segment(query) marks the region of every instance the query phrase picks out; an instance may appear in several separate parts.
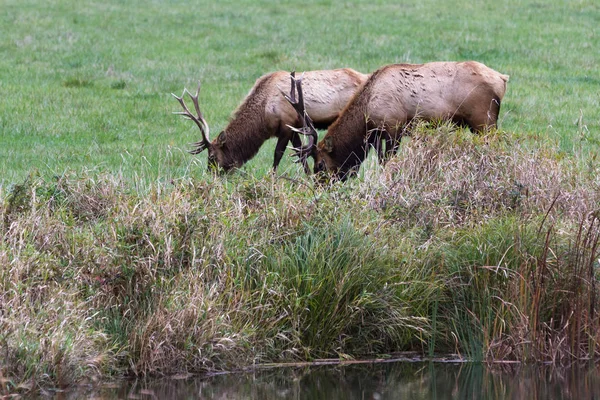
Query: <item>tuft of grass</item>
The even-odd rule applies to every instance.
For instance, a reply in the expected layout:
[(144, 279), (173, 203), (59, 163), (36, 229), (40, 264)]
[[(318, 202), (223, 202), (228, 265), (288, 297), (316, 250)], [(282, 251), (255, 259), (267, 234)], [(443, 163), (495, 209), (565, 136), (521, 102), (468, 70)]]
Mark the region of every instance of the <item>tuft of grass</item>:
[(112, 89), (121, 90), (126, 88), (127, 84), (124, 80), (120, 80), (113, 82), (110, 86)]
[(70, 78), (63, 82), (63, 86), (67, 87), (68, 88), (79, 88), (90, 87), (94, 84), (91, 80), (75, 77), (77, 78)]
[[(278, 322), (265, 332), (268, 336), (279, 337), (296, 357), (303, 359), (335, 356), (348, 357), (384, 353), (391, 348), (401, 348), (417, 333), (427, 335), (428, 327), (427, 318), (410, 314), (408, 305), (398, 294), (395, 285), (388, 284), (405, 274), (398, 270), (395, 258), (373, 245), (369, 238), (355, 228), (347, 221), (343, 220), (324, 225), (307, 226), (304, 233), (293, 240), (286, 240), (282, 249), (272, 246), (260, 252), (262, 262), (248, 265), (244, 275), (244, 284), (259, 290), (261, 299), (271, 298), (272, 310), (276, 313), (269, 319)], [(270, 327), (262, 314), (256, 322), (264, 328)]]

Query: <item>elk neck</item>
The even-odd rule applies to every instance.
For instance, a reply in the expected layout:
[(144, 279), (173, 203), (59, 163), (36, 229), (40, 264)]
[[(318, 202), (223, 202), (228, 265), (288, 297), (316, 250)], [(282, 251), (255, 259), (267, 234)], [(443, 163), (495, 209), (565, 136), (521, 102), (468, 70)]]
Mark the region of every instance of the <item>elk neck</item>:
[(226, 164), (230, 165), (241, 166), (255, 155), (263, 143), (272, 136), (267, 125), (265, 110), (268, 93), (267, 88), (272, 75), (268, 75), (260, 78), (247, 96), (234, 113), (230, 121), (224, 130), (225, 142), (222, 144), (223, 158)]
[(376, 71), (366, 82), (363, 86), (354, 96), (349, 102), (341, 113), (339, 118), (330, 126), (327, 133), (319, 145), (319, 148), (324, 148), (324, 143), (329, 140), (331, 144), (332, 150), (329, 154), (338, 166), (343, 170), (347, 170), (361, 164), (367, 156), (369, 148), (366, 142), (369, 128), (367, 111), (372, 92), (373, 83), (380, 71)]

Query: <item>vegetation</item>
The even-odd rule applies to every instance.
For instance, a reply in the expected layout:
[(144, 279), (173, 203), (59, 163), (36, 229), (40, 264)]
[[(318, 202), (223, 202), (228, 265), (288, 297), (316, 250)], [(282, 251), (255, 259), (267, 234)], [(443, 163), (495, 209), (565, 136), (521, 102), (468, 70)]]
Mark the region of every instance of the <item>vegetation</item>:
[(81, 173), (50, 181), (32, 176), (6, 194), (2, 214), (1, 272), (3, 373), (10, 384), (67, 384), (94, 376), (166, 374), (239, 368), (257, 363), (335, 357), (366, 357), (411, 349), (427, 354), (455, 352), (474, 360), (550, 360), (555, 362), (596, 356), (598, 340), (597, 281), (600, 236), (600, 176), (596, 164), (579, 165), (545, 144), (530, 150), (502, 132), (481, 137), (445, 125), (422, 128), (383, 169), (373, 162), (364, 169), (369, 178), (320, 188), (301, 178), (292, 180), (273, 175), (258, 179), (246, 175), (212, 176), (203, 181), (187, 178), (153, 186), (147, 191), (134, 190), (119, 176)]
[[(232, 369), (264, 362), (379, 356), (414, 349), (424, 354), (457, 353), (472, 360), (564, 361), (598, 356), (598, 298), (600, 174), (598, 160), (598, 55), (597, 3), (590, 1), (540, 3), (514, 0), (477, 7), (469, 2), (420, 1), (413, 4), (314, 1), (304, 6), (259, 1), (198, 4), (176, 2), (50, 2), (7, 0), (0, 18), (1, 79), (0, 121), (0, 394), (129, 375), (168, 374)], [(277, 175), (270, 174), (273, 142), (239, 172), (217, 176), (205, 170), (206, 156), (190, 157), (184, 144), (197, 140), (196, 127), (169, 114), (178, 107), (170, 95), (203, 80), (201, 103), (214, 135), (258, 77), (269, 70), (350, 67), (366, 72), (390, 62), (422, 61), (476, 59), (512, 77), (501, 113), (501, 130), (480, 137), (447, 125), (421, 125), (385, 168), (369, 157), (357, 178), (344, 183), (318, 187), (287, 159)]]

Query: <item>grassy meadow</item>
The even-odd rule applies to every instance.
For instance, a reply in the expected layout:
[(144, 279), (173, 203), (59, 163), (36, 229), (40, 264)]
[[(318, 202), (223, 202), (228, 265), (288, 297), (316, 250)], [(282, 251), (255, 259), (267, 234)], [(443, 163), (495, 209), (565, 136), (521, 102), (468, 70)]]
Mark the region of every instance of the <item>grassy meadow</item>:
[[(558, 363), (597, 357), (600, 343), (598, 278), (600, 233), (600, 67), (600, 5), (593, 0), (476, 2), (458, 0), (310, 2), (234, 1), (208, 2), (158, 1), (77, 1), (0, 0), (0, 331), (0, 396), (134, 375), (199, 373), (244, 368), (260, 363), (336, 358), (387, 357), (398, 351), (418, 351), (425, 356), (452, 353), (474, 360), (548, 361)], [(326, 187), (316, 185), (286, 156), (277, 174), (271, 174), (274, 141), (267, 142), (256, 157), (234, 174), (216, 175), (206, 170), (206, 153), (194, 157), (185, 152), (200, 135), (195, 125), (171, 113), (180, 107), (171, 95), (202, 82), (200, 101), (213, 135), (219, 132), (260, 75), (274, 70), (305, 70), (350, 67), (365, 73), (394, 62), (420, 63), (439, 60), (477, 60), (511, 77), (500, 115), (500, 129), (480, 137), (445, 124), (421, 126), (384, 168), (369, 156), (356, 179)]]
[[(512, 132), (531, 133), (559, 141), (564, 151), (570, 151), (581, 136), (597, 145), (600, 76), (599, 67), (598, 6), (595, 1), (510, 1), (479, 6), (465, 1), (373, 2), (345, 2), (317, 1), (298, 6), (295, 2), (228, 1), (215, 3), (175, 1), (131, 2), (3, 1), (1, 21), (0, 182), (4, 187), (25, 178), (35, 168), (44, 176), (62, 175), (65, 171), (82, 169), (122, 174), (148, 181), (176, 179), (182, 176), (202, 177), (205, 170), (184, 152), (187, 143), (198, 139), (197, 127), (170, 114), (179, 107), (169, 93), (180, 94), (184, 86), (194, 88), (199, 79), (204, 84), (200, 99), (213, 133), (219, 132), (260, 75), (275, 70), (302, 70), (350, 67), (366, 73), (388, 63), (475, 59), (511, 77), (501, 115), (501, 128)], [(274, 144), (270, 143), (245, 169), (257, 177), (267, 172), (271, 163)]]

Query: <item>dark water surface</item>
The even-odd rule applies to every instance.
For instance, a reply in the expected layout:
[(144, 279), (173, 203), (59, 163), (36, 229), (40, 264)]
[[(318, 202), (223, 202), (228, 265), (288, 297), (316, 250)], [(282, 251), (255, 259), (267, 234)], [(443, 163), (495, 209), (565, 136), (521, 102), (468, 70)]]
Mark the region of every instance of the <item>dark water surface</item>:
[(289, 399), (322, 399), (326, 400), (351, 399), (600, 399), (600, 369), (593, 365), (582, 365), (560, 368), (545, 366), (495, 365), (490, 367), (479, 364), (463, 363), (397, 362), (390, 363), (269, 369), (246, 373), (220, 375), (207, 378), (195, 378), (182, 380), (166, 379), (147, 381), (134, 381), (115, 387), (88, 388), (57, 394), (54, 398), (71, 399), (89, 398), (102, 399)]

